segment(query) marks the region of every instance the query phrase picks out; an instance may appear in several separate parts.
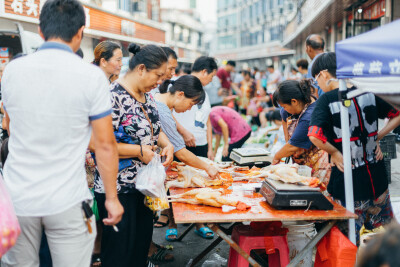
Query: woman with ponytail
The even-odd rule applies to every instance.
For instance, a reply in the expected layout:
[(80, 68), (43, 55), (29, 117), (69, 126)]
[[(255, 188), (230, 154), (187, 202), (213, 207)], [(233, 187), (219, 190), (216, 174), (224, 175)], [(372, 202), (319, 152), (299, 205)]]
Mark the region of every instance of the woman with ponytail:
[(105, 74), (109, 81), (111, 83), (117, 79), (121, 71), (123, 54), (120, 45), (112, 41), (107, 40), (99, 43), (94, 50), (94, 59), (92, 63), (100, 67)]
[(295, 163), (308, 166), (312, 168), (312, 176), (317, 177), (326, 184), (330, 174), (330, 168), (328, 154), (314, 146), (307, 135), (312, 113), (316, 105), (316, 100), (312, 94), (314, 90), (310, 80), (303, 80), (299, 81), (291, 80), (286, 80), (279, 85), (278, 89), (274, 92), (273, 99), (273, 103), (275, 107), (281, 107), (281, 114), (286, 143), (275, 155), (272, 164), (276, 164), (280, 163), (282, 158), (287, 158), (291, 157)]
[[(154, 149), (157, 145), (163, 148), (161, 155), (166, 157), (164, 166), (169, 165), (173, 159), (173, 147), (166, 136), (161, 130), (161, 124), (155, 102), (149, 92), (159, 84), (166, 71), (167, 57), (160, 47), (153, 45), (141, 47), (132, 43), (129, 47), (129, 51), (134, 54), (129, 63), (129, 69), (125, 76), (119, 79), (111, 85), (112, 121), (114, 132), (118, 142), (117, 147), (120, 160), (117, 181), (118, 198), (124, 208), (125, 212), (120, 223), (115, 227), (103, 225), (103, 233), (101, 251), (101, 263), (103, 267), (119, 267), (146, 266), (147, 258), (152, 237), (153, 227), (153, 212), (144, 205), (144, 196), (135, 187), (135, 179), (139, 169), (150, 162), (155, 154)], [(105, 207), (105, 200), (104, 187), (100, 177), (96, 174), (95, 181), (95, 196), (98, 204), (99, 214), (101, 221), (109, 216)]]
[[(163, 83), (159, 88), (160, 93), (155, 95), (158, 110), (163, 132), (168, 136), (174, 147), (174, 156), (180, 161), (190, 166), (206, 171), (209, 176), (213, 179), (218, 176), (218, 170), (204, 161), (200, 159), (186, 148), (185, 142), (183, 138), (179, 133), (177, 129), (176, 122), (172, 114), (172, 109), (179, 114), (191, 109), (195, 104), (203, 104), (206, 95), (201, 82), (198, 78), (192, 75), (185, 75), (174, 81), (168, 80), (164, 81)], [(177, 227), (173, 219), (171, 211), (169, 214), (169, 228), (166, 232), (166, 241), (174, 241), (177, 239), (178, 235)], [(213, 238), (214, 234), (209, 228), (201, 224), (198, 223), (196, 233), (205, 238)]]

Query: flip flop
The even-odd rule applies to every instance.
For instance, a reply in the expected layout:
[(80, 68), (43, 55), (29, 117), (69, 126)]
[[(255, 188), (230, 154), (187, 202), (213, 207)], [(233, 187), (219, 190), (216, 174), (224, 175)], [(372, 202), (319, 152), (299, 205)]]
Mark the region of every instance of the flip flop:
[[(201, 227), (198, 231), (196, 228), (195, 232), (196, 234), (205, 239), (212, 239), (214, 238), (214, 234), (212, 230), (210, 228), (206, 227)], [(211, 235), (208, 235), (206, 234), (211, 233)]]
[[(167, 215), (163, 214), (161, 214), (157, 221), (154, 224), (154, 228), (161, 228), (167, 226), (169, 223), (169, 217)], [(165, 222), (159, 221), (159, 220), (161, 216), (167, 217), (167, 221)], [(159, 225), (156, 225), (157, 224)]]
[[(176, 241), (178, 237), (178, 233), (177, 229), (173, 228), (169, 229), (166, 232), (166, 240), (170, 242), (172, 242)], [(175, 236), (175, 238), (170, 238), (170, 236)]]
[[(174, 261), (174, 257), (170, 258), (166, 258), (167, 252), (169, 250), (163, 247), (162, 248), (158, 248), (157, 252), (156, 252), (148, 258), (149, 262), (151, 262), (156, 265), (160, 265), (160, 264), (169, 262)], [(170, 254), (170, 255), (174, 256), (171, 254)]]

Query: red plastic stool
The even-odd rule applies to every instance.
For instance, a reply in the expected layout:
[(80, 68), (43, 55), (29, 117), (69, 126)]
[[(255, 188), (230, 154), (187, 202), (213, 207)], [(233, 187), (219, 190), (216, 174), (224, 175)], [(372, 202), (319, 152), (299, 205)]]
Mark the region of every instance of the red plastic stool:
[[(239, 225), (234, 228), (232, 234), (232, 240), (236, 242), (239, 246), (242, 249), (248, 254), (250, 255), (250, 251), (254, 249), (266, 249), (266, 253), (268, 254), (268, 266), (272, 267), (283, 266), (287, 266), (289, 263), (289, 250), (286, 235), (276, 236), (265, 236), (263, 231), (258, 231), (253, 229), (249, 226), (243, 225)], [(232, 248), (230, 248), (228, 267), (248, 267), (249, 263), (238, 253)], [(268, 244), (269, 249), (265, 248), (268, 246), (265, 244)]]

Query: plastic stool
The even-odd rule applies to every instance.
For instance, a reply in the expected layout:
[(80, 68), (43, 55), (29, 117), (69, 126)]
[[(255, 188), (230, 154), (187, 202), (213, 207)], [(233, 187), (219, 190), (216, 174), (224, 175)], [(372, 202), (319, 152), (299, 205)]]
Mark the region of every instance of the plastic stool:
[[(268, 266), (272, 267), (283, 266), (287, 266), (289, 263), (289, 250), (286, 235), (282, 236), (264, 236), (264, 231), (258, 231), (254, 230), (249, 226), (243, 225), (239, 225), (234, 228), (232, 234), (232, 240), (236, 242), (239, 246), (242, 249), (248, 254), (250, 255), (250, 251), (254, 249), (266, 249), (266, 242), (273, 244), (274, 249), (270, 249), (266, 251), (268, 255)], [(248, 267), (249, 263), (237, 252), (232, 248), (230, 248), (228, 267)]]

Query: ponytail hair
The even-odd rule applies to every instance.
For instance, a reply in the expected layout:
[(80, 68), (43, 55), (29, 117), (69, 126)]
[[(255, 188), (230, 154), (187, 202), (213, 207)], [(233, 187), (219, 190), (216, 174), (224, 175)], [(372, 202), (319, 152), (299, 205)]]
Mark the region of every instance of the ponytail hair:
[(311, 79), (304, 79), (300, 81), (290, 80), (283, 81), (279, 86), (277, 90), (273, 93), (273, 104), (275, 107), (279, 107), (279, 103), (286, 104), (291, 104), (291, 99), (295, 99), (305, 104), (310, 104), (312, 101), (312, 94), (315, 90), (312, 85)]
[(130, 59), (129, 64), (129, 69), (132, 71), (139, 65), (143, 64), (147, 70), (157, 69), (167, 62), (167, 57), (164, 51), (159, 46), (153, 45), (147, 45), (141, 48), (138, 44), (130, 43), (128, 50), (129, 52), (135, 55)]
[(194, 100), (198, 104), (203, 104), (206, 95), (202, 85), (199, 79), (192, 75), (185, 75), (174, 81), (170, 80), (166, 80), (159, 86), (159, 90), (161, 94), (165, 94), (169, 91), (172, 95), (179, 91), (183, 92), (185, 97)]

